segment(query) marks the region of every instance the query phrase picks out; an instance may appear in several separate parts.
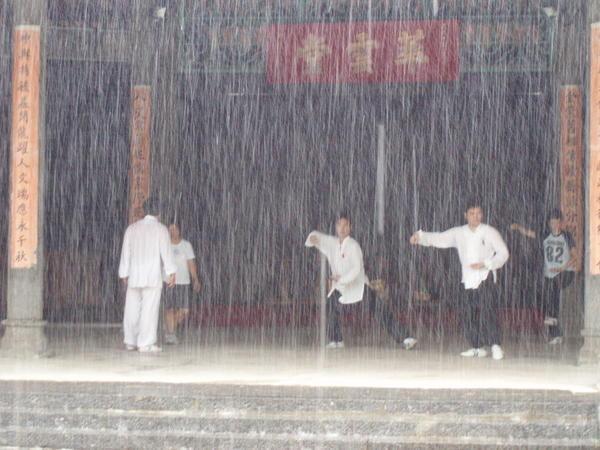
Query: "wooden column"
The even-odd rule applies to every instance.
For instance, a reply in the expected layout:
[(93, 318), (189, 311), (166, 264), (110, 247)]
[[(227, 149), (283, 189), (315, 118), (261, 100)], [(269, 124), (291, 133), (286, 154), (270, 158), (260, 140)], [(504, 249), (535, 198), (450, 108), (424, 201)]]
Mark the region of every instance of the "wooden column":
[(586, 98), (584, 104), (587, 109), (586, 121), (586, 232), (585, 286), (584, 305), (584, 328), (582, 332), (584, 343), (580, 351), (578, 360), (580, 364), (598, 364), (600, 360), (600, 224), (599, 220), (600, 210), (600, 37), (600, 0), (589, 0), (587, 4), (587, 11), (585, 48), (588, 55)]

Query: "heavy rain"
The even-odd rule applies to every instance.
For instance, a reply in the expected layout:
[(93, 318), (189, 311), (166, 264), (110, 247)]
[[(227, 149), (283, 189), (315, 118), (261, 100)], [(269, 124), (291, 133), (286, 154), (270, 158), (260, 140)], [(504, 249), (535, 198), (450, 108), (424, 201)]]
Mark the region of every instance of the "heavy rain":
[(596, 161), (600, 55), (594, 24), (600, 20), (600, 0), (0, 0), (0, 320), (0, 446), (65, 448), (466, 448), (507, 445), (542, 448), (599, 445), (600, 281), (600, 223)]

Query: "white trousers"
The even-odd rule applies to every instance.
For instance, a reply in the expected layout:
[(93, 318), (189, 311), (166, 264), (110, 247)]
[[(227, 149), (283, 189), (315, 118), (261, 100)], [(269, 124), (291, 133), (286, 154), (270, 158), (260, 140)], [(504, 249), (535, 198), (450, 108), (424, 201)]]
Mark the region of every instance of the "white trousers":
[(146, 347), (156, 344), (157, 340), (157, 331), (159, 315), (161, 293), (162, 287), (149, 287), (147, 288), (128, 288), (126, 294), (126, 298), (123, 323), (124, 337), (125, 344), (140, 347)]

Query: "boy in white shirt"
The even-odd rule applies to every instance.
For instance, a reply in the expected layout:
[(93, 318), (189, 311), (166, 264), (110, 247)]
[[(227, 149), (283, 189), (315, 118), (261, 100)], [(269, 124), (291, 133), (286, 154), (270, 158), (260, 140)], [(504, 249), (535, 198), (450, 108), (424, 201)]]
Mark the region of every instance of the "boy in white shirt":
[[(166, 289), (164, 298), (165, 314), (165, 344), (174, 345), (178, 344), (177, 329), (180, 324), (185, 321), (189, 313), (190, 305), (190, 287), (196, 293), (200, 292), (201, 286), (197, 270), (196, 259), (193, 248), (190, 242), (184, 239), (181, 234), (181, 228), (178, 222), (172, 222), (168, 227), (174, 261), (177, 268), (175, 286)], [(165, 283), (169, 282), (166, 275)]]
[(509, 257), (509, 253), (505, 243), (497, 230), (489, 225), (482, 223), (483, 213), (480, 201), (473, 201), (467, 204), (464, 216), (467, 224), (439, 233), (427, 233), (420, 230), (413, 234), (409, 241), (413, 245), (433, 246), (439, 248), (457, 248), (462, 270), (463, 304), (463, 327), (471, 348), (460, 354), (465, 357), (484, 357), (488, 355), (484, 347), (491, 347), (493, 359), (498, 360), (503, 358), (497, 308), (499, 297), (497, 270), (505, 264)]

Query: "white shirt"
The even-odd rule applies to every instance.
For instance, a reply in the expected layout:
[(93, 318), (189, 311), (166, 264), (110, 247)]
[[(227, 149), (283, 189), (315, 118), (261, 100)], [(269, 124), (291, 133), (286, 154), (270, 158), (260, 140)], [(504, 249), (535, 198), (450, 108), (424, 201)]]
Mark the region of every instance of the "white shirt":
[[(332, 288), (328, 296), (335, 290), (339, 291), (341, 295), (339, 302), (345, 304), (357, 303), (363, 299), (364, 287), (368, 282), (364, 269), (363, 256), (361, 248), (357, 241), (350, 237), (346, 237), (341, 244), (337, 237), (314, 231), (309, 234), (304, 246), (311, 247), (315, 246), (327, 259), (334, 277), (339, 277), (339, 280), (333, 282)], [(317, 245), (313, 245), (309, 240), (313, 235), (318, 237), (319, 241)]]
[[(509, 253), (505, 243), (497, 230), (488, 224), (480, 224), (474, 231), (467, 225), (456, 227), (440, 233), (429, 233), (419, 230), (419, 244), (425, 246), (431, 246), (439, 248), (457, 248), (462, 268), (462, 283), (466, 289), (477, 289), (481, 283), (487, 279), (491, 270), (496, 283), (497, 279), (496, 270), (502, 267), (509, 258)], [(473, 269), (469, 266), (476, 263), (484, 263), (485, 269)]]
[(176, 273), (177, 268), (173, 259), (168, 230), (156, 217), (148, 215), (142, 219), (130, 225), (125, 232), (119, 268), (119, 278), (128, 278), (128, 288), (162, 287), (162, 263), (165, 273), (169, 275)]
[[(171, 243), (171, 247), (175, 264), (177, 268), (176, 273), (176, 285), (189, 285), (191, 281), (190, 273), (187, 261), (196, 259), (192, 246), (190, 242), (182, 239), (178, 244)], [(168, 282), (168, 277), (165, 274), (164, 281)]]

